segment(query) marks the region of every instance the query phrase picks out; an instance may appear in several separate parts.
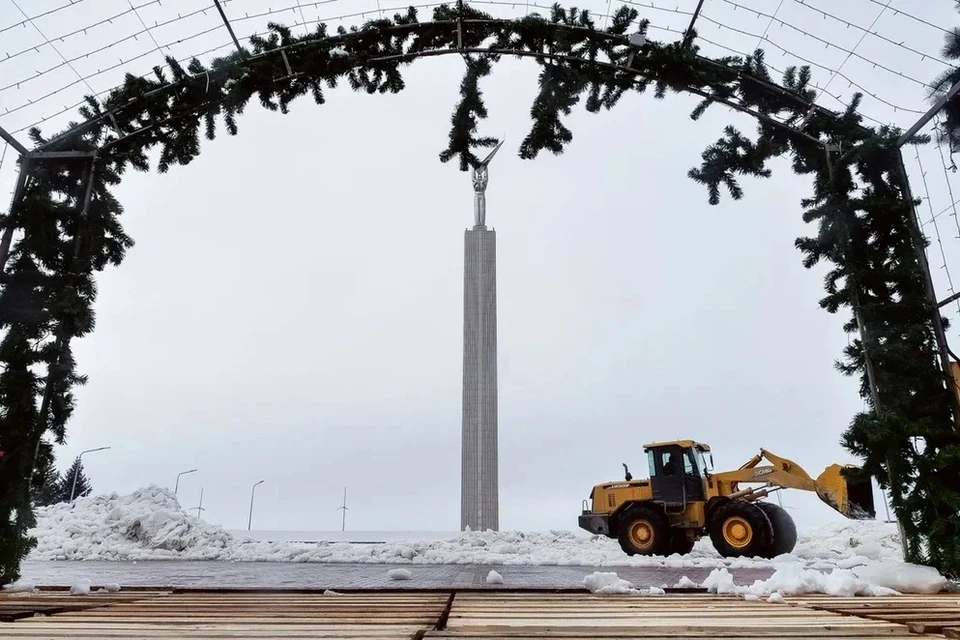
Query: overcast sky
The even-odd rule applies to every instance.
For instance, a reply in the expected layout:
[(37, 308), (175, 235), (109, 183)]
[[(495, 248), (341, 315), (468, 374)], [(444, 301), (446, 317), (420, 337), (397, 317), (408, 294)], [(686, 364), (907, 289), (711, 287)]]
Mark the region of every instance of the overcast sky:
[[(455, 530), (459, 523), (463, 230), (473, 224), (470, 176), (439, 162), (464, 63), (453, 56), (419, 61), (405, 72), (408, 88), (401, 95), (371, 96), (340, 87), (319, 109), (306, 97), (285, 116), (249, 106), (235, 138), (222, 133), (193, 164), (160, 175), (129, 172), (116, 193), (126, 209), (122, 223), (137, 243), (122, 266), (100, 275), (96, 333), (75, 345), (80, 369), (90, 376), (59, 457), (63, 466), (83, 448), (112, 447), (83, 459), (97, 492), (128, 492), (153, 483), (172, 488), (178, 472), (196, 467), (179, 485), (182, 506), (196, 508), (202, 487), (205, 520), (245, 529), (251, 484), (259, 480), (254, 529), (339, 529), (343, 486), (348, 487), (348, 530)], [(612, 111), (593, 116), (580, 109), (566, 121), (576, 137), (565, 154), (521, 162), (515, 151), (527, 131), (538, 69), (530, 60), (501, 62), (482, 86), (491, 117), (479, 132), (508, 139), (491, 167), (486, 220), (498, 233), (499, 392), (501, 528), (571, 530), (593, 483), (622, 477), (621, 461), (645, 476), (644, 442), (689, 437), (712, 444), (718, 469), (736, 468), (762, 447), (793, 459), (815, 475), (832, 462), (852, 462), (837, 441), (861, 405), (855, 380), (843, 378), (832, 366), (847, 341), (840, 318), (819, 310), (823, 270), (805, 271), (793, 240), (816, 229), (802, 224), (800, 203), (810, 185), (780, 160), (771, 180), (744, 180), (745, 200), (708, 206), (706, 190), (685, 176), (728, 123), (753, 132), (753, 120), (715, 106), (696, 124), (687, 117), (697, 100), (688, 96), (629, 95)], [(742, 7), (772, 13), (778, 2), (706, 0), (701, 32), (714, 42), (749, 51), (758, 40), (715, 23), (767, 37), (792, 52), (836, 69), (879, 97), (864, 100), (866, 114), (907, 127), (927, 108), (922, 87), (799, 32), (794, 26), (850, 50), (865, 34), (810, 9), (815, 5), (867, 28), (877, 16), (876, 31), (927, 54), (939, 54), (941, 32), (894, 12), (898, 8), (948, 28), (960, 23), (949, 0), (873, 2), (784, 1), (772, 23)], [(145, 35), (8, 89), (61, 60), (48, 45), (0, 64), (0, 125), (13, 132), (73, 104), (89, 89), (76, 80), (155, 47)], [(272, 6), (264, 0), (234, 0), (225, 7), (242, 37), (274, 20), (290, 23), (378, 8), (374, 0), (342, 0), (240, 21)], [(34, 22), (49, 39), (129, 8), (126, 0), (88, 0)], [(945, 66), (867, 35), (856, 53), (925, 82)], [(959, 184), (933, 147), (921, 153), (930, 194), (920, 213), (948, 208)], [(68, 59), (143, 28), (129, 15), (55, 44)], [(812, 496), (791, 492), (782, 497), (802, 529), (840, 518)], [(66, 0), (0, 0), (0, 29), (56, 7)], [(214, 11), (156, 29), (161, 45), (217, 25)], [(44, 42), (30, 24), (0, 32), (0, 56)], [(649, 37), (673, 41), (689, 17), (640, 8), (656, 25)], [(195, 2), (168, 0), (138, 10), (148, 26), (191, 11)], [(958, 225), (950, 209), (938, 218), (948, 264), (957, 269)], [(223, 29), (172, 47), (179, 58), (225, 43)], [(941, 298), (950, 287), (936, 243), (930, 253)], [(11, 148), (0, 170), (0, 189), (9, 194), (16, 171)], [(120, 81), (122, 68), (87, 79), (98, 93)], [(917, 195), (926, 196), (912, 148), (905, 152)], [(769, 44), (769, 62), (779, 69), (799, 61)], [(156, 52), (128, 63), (139, 74), (162, 61)], [(827, 89), (846, 100), (856, 87), (838, 76)], [(522, 3), (479, 7), (502, 16), (527, 11)], [(691, 11), (696, 0), (672, 0), (655, 5)], [(71, 112), (42, 125), (47, 134), (61, 129)], [(606, 14), (607, 1), (577, 3)], [(818, 103), (837, 109), (838, 101), (824, 94)], [(48, 99), (41, 97), (73, 81), (74, 86)], [(724, 50), (703, 42), (705, 54), (720, 55)]]

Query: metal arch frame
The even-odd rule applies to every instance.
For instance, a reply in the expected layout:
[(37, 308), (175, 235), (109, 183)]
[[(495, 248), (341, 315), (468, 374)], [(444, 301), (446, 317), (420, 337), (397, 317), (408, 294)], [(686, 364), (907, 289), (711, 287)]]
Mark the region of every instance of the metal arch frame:
[[(499, 19), (458, 19), (420, 22), (382, 27), (366, 27), (354, 32), (312, 39), (281, 46), (256, 54), (250, 54), (241, 47), (231, 29), (231, 35), (241, 56), (228, 66), (213, 72), (218, 74), (277, 55), (281, 56), (288, 77), (293, 74), (287, 52), (323, 46), (329, 48), (347, 42), (364, 38), (372, 34), (413, 33), (438, 27), (448, 29), (458, 37), (456, 48), (404, 52), (399, 54), (364, 59), (363, 63), (396, 61), (411, 62), (417, 59), (449, 55), (492, 54), (587, 65), (625, 73), (651, 81), (658, 79), (630, 66), (543, 51), (495, 47), (462, 47), (462, 34), (464, 25), (506, 26), (515, 24), (517, 20)], [(955, 384), (949, 362), (949, 350), (925, 253), (915, 212), (907, 220), (919, 266), (923, 272), (928, 300), (932, 308), (931, 319), (943, 373), (949, 386)], [(72, 152), (53, 151), (59, 143), (83, 132), (88, 128), (108, 121), (116, 127), (115, 114), (139, 101), (175, 88), (202, 76), (189, 76), (181, 82), (172, 82), (107, 111), (74, 127), (24, 155), (28, 158), (55, 157), (47, 154)], [(681, 90), (728, 107), (807, 140), (822, 148), (833, 165), (837, 163), (830, 155), (833, 149), (828, 142), (810, 135), (800, 128), (698, 87), (687, 85)], [(701, 63), (737, 72), (738, 78), (751, 81), (764, 90), (790, 98), (807, 111), (805, 119), (816, 112), (833, 119), (842, 117), (836, 112), (819, 106), (776, 84), (737, 69), (733, 69), (707, 57), (696, 55), (695, 59)], [(632, 47), (628, 37), (595, 30), (581, 26), (551, 22), (545, 24), (558, 32), (572, 32), (586, 34), (590, 38)], [(117, 129), (117, 137), (101, 146), (101, 150), (150, 130), (183, 118), (195, 116), (213, 101), (200, 104), (194, 109), (124, 134)], [(6, 255), (7, 236), (11, 230), (6, 230), (0, 246), (0, 280)], [(955, 423), (960, 425), (960, 405), (955, 400), (952, 407)], [(897, 176), (909, 197), (909, 183), (904, 172)], [(5, 132), (4, 139), (12, 140), (18, 150), (23, 148)], [(230, 23), (220, 7), (221, 17), (229, 29)], [(868, 366), (868, 377), (874, 385)], [(852, 150), (843, 155), (848, 157)]]
[[(408, 24), (364, 28), (354, 32), (303, 41), (281, 46), (256, 54), (245, 54), (228, 66), (210, 73), (220, 74), (232, 67), (248, 65), (278, 54), (285, 59), (288, 52), (320, 45), (335, 46), (342, 43), (365, 38), (372, 33), (413, 32), (444, 26), (456, 34), (463, 25), (514, 25), (516, 20), (490, 18), (417, 22)], [(419, 58), (473, 53), (503, 55), (572, 62), (624, 72), (652, 80), (657, 80), (637, 69), (612, 63), (557, 54), (496, 47), (458, 48), (409, 52), (392, 56), (369, 58), (362, 62), (371, 63), (398, 60), (412, 61)], [(103, 112), (96, 117), (79, 124), (34, 149), (34, 152), (44, 152), (91, 127), (112, 119), (116, 113), (133, 105), (139, 101), (178, 87), (182, 84), (206, 76), (204, 75), (189, 75), (183, 82), (171, 82)], [(715, 101), (823, 146), (827, 143), (791, 125), (695, 87), (689, 86), (681, 90)], [(838, 113), (815, 104), (776, 84), (726, 66), (709, 58), (697, 55), (696, 59), (702, 63), (737, 72), (739, 77), (755, 83), (767, 90), (795, 99), (798, 104), (832, 118), (839, 118)], [(579, 26), (552, 22), (544, 24), (558, 31), (587, 33), (592, 37), (630, 47), (629, 38)], [(172, 120), (167, 119), (129, 133), (103, 147), (163, 124)], [(11, 144), (23, 154), (22, 146), (14, 140)], [(175, 117), (189, 117), (197, 112), (188, 112)]]
[[(289, 78), (293, 72), (286, 52), (322, 46), (330, 48), (339, 44), (368, 37), (372, 33), (385, 35), (397, 32), (412, 33), (441, 27), (457, 34), (456, 48), (413, 51), (357, 61), (364, 63), (399, 61), (411, 62), (415, 59), (448, 55), (483, 54), (504, 55), (580, 64), (626, 73), (651, 81), (658, 79), (630, 66), (543, 51), (495, 47), (462, 47), (462, 32), (465, 25), (506, 26), (516, 24), (517, 20), (490, 18), (479, 18), (417, 22), (380, 27), (365, 27), (357, 31), (306, 40), (280, 46), (255, 54), (250, 54), (241, 47), (222, 8), (217, 4), (221, 17), (228, 28), (240, 54), (231, 64), (212, 73), (222, 74), (233, 68), (258, 62), (280, 54)], [(90, 157), (122, 141), (182, 118), (195, 116), (215, 101), (202, 103), (193, 109), (124, 134), (116, 126), (115, 114), (145, 99), (179, 87), (200, 77), (192, 74), (180, 82), (171, 82), (103, 112), (96, 117), (79, 124), (32, 150), (28, 150), (1, 127), (0, 136), (18, 151), (25, 160), (20, 173), (29, 173), (29, 162), (49, 158)], [(680, 90), (726, 106), (821, 146), (829, 160), (832, 149), (828, 142), (807, 134), (800, 128), (698, 87), (687, 85)], [(938, 309), (940, 305), (936, 299), (922, 243), (917, 242), (916, 216), (914, 211), (909, 221), (919, 264), (924, 272), (928, 297), (933, 309), (933, 323), (945, 376), (951, 381), (953, 376), (947, 363), (949, 351)], [(776, 84), (737, 69), (733, 69), (707, 57), (696, 55), (695, 59), (701, 63), (736, 72), (738, 79), (746, 79), (758, 85), (761, 89), (790, 98), (808, 111), (804, 121), (815, 111), (834, 120), (841, 116), (837, 112), (824, 108)], [(118, 137), (105, 143), (96, 152), (81, 152), (55, 149), (62, 142), (108, 120), (115, 127)], [(597, 40), (610, 41), (635, 49), (627, 36), (613, 34), (577, 25), (549, 22), (544, 24), (558, 32), (577, 32)], [(2, 282), (12, 229), (7, 228), (0, 240), (0, 282)], [(904, 172), (899, 177), (905, 192), (909, 196), (909, 183)], [(960, 425), (960, 406), (954, 406), (955, 421)], [(14, 194), (12, 210), (23, 191), (20, 187)], [(462, 15), (463, 0), (458, 0), (457, 7)], [(26, 180), (21, 177), (16, 186), (23, 187)], [(898, 141), (897, 149), (908, 136), (909, 132)], [(848, 150), (843, 156), (848, 157), (853, 150)]]
[[(542, 51), (534, 51), (505, 47), (464, 47), (462, 43), (463, 27), (467, 25), (507, 26), (516, 24), (517, 20), (497, 19), (464, 19), (418, 22), (380, 27), (366, 27), (353, 32), (299, 41), (255, 54), (247, 53), (239, 44), (222, 9), (216, 2), (221, 15), (241, 55), (227, 66), (205, 74), (221, 75), (236, 67), (252, 64), (279, 54), (289, 77), (294, 74), (286, 53), (317, 47), (332, 48), (339, 44), (365, 38), (374, 33), (383, 36), (398, 32), (408, 34), (440, 28), (455, 34), (457, 46), (446, 49), (415, 51), (357, 60), (355, 66), (380, 62), (411, 62), (420, 58), (472, 54), (503, 55), (547, 61), (558, 61), (602, 68), (655, 82), (657, 78), (632, 67), (632, 59), (625, 65)], [(169, 83), (107, 110), (95, 117), (77, 125), (30, 151), (0, 128), (0, 136), (14, 147), (25, 160), (20, 174), (29, 173), (29, 162), (46, 158), (95, 157), (97, 152), (88, 153), (57, 149), (63, 143), (88, 129), (108, 122), (114, 125), (118, 136), (99, 147), (100, 152), (122, 141), (177, 120), (198, 115), (203, 108), (219, 101), (207, 101), (190, 110), (127, 133), (122, 133), (116, 125), (115, 114), (136, 104), (142, 100), (182, 86), (204, 76), (190, 75), (182, 81)], [(949, 386), (954, 383), (948, 357), (949, 352), (926, 258), (915, 213), (911, 208), (908, 224), (918, 264), (925, 277), (926, 293), (932, 308), (932, 323), (944, 376)], [(799, 128), (699, 87), (688, 85), (678, 89), (728, 107), (814, 143), (824, 150), (829, 165), (835, 165), (830, 156), (834, 148), (826, 141), (810, 135)], [(714, 66), (737, 74), (738, 79), (753, 82), (763, 90), (789, 98), (807, 111), (807, 117), (815, 112), (832, 119), (841, 118), (837, 112), (821, 107), (777, 84), (697, 54), (694, 59), (701, 64)], [(588, 39), (611, 42), (637, 50), (626, 36), (612, 34), (581, 26), (547, 22), (544, 26), (554, 29), (554, 34), (566, 32), (586, 33)], [(2, 281), (12, 228), (7, 228), (0, 242), (0, 283)], [(907, 198), (910, 192), (905, 172), (897, 176)], [(866, 354), (868, 383), (875, 389), (869, 354)], [(12, 207), (16, 203), (28, 176), (21, 175)], [(955, 424), (960, 426), (960, 409), (954, 395), (953, 410)], [(895, 149), (909, 136), (909, 132), (901, 138)], [(457, 5), (462, 11), (462, 0)]]

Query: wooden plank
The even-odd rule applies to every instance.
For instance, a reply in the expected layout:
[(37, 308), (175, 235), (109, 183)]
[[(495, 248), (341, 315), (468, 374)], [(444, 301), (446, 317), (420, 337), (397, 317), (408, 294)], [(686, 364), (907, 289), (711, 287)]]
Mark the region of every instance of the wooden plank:
[(421, 631), (423, 627), (409, 627), (399, 626), (387, 628), (381, 626), (361, 627), (318, 626), (278, 627), (273, 625), (261, 626), (239, 625), (200, 625), (174, 626), (162, 624), (140, 624), (136, 625), (111, 625), (107, 627), (95, 625), (80, 626), (72, 625), (46, 625), (40, 626), (18, 625), (0, 625), (0, 638), (11, 640), (15, 638), (33, 639), (42, 638), (59, 638), (72, 640), (101, 638), (184, 639), (202, 638), (206, 639), (221, 638), (255, 638), (260, 640), (278, 638), (302, 638), (403, 639), (408, 640)]
[(803, 604), (817, 610), (834, 612), (862, 619), (881, 620), (905, 625), (911, 631), (918, 634), (935, 634), (944, 633), (946, 628), (953, 626), (960, 620), (960, 604), (955, 595), (945, 594), (928, 595), (900, 596), (878, 598), (852, 598), (832, 599), (819, 597)]
[[(42, 596), (31, 594), (15, 602), (0, 598), (0, 612), (8, 605), (8, 609), (74, 604), (78, 610), (0, 624), (0, 640), (60, 637), (69, 640), (141, 638), (145, 640), (255, 638), (409, 638), (425, 633), (425, 638), (487, 639), (492, 638), (608, 638), (747, 638), (768, 637), (789, 640), (801, 638), (891, 638), (912, 636), (909, 624), (939, 625), (944, 632), (953, 625), (956, 601), (930, 597), (869, 599), (811, 597), (788, 606), (708, 594), (690, 594), (653, 597), (497, 592), (458, 593), (453, 599), (448, 618), (443, 618), (451, 592), (396, 593), (354, 593), (334, 596), (317, 593), (251, 592), (195, 592), (174, 593), (160, 592), (112, 601), (92, 599), (89, 604), (62, 593)], [(444, 620), (447, 629), (431, 631)]]
[(710, 595), (664, 596), (657, 597), (569, 595), (522, 598), (513, 593), (459, 594), (453, 604), (445, 634), (429, 631), (424, 638), (534, 637), (539, 638), (565, 637), (600, 638), (633, 637), (641, 638), (678, 637), (750, 638), (764, 637), (795, 638), (872, 638), (911, 637), (910, 629), (904, 625), (882, 620), (872, 620), (811, 608), (773, 604), (762, 601), (746, 601), (741, 598)]
[[(506, 640), (570, 640), (574, 639), (585, 640), (623, 640), (632, 639), (655, 640), (677, 640), (678, 636), (672, 633), (666, 634), (650, 634), (634, 631), (610, 632), (606, 630), (593, 634), (556, 632), (551, 630), (530, 632), (478, 632), (462, 633), (442, 631), (428, 631), (423, 637), (427, 639), (472, 640), (489, 640), (493, 638), (502, 638)], [(778, 640), (808, 640), (812, 638), (849, 638), (853, 640), (887, 640), (898, 636), (882, 635), (873, 635), (856, 632), (852, 635), (817, 630), (805, 631), (801, 634), (783, 634), (761, 630), (755, 630), (739, 635), (726, 634), (718, 637), (713, 631), (702, 632), (694, 631), (684, 633), (680, 638), (721, 638), (725, 640), (756, 640), (760, 638), (774, 638)], [(918, 640), (917, 636), (908, 632), (905, 636)]]
[(186, 625), (202, 623), (223, 625), (234, 623), (285, 626), (293, 624), (321, 626), (326, 625), (349, 626), (347, 625), (388, 626), (393, 625), (433, 627), (437, 621), (437, 617), (426, 617), (421, 619), (371, 618), (333, 619), (311, 618), (276, 618), (258, 616), (254, 613), (249, 616), (238, 618), (234, 616), (211, 616), (202, 618), (171, 616), (132, 617), (119, 618), (63, 616), (59, 615), (42, 618), (27, 618), (12, 624), (31, 624), (42, 625), (51, 619), (75, 623), (108, 625), (118, 621), (141, 624), (161, 623), (171, 625)]

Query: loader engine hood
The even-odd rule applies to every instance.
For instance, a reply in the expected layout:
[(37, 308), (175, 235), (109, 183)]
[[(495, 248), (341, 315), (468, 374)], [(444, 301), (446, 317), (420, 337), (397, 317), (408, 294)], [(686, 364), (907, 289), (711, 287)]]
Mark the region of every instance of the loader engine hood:
[(874, 519), (876, 515), (874, 503), (872, 484), (869, 477), (864, 478), (850, 477), (844, 475), (843, 470), (856, 468), (835, 464), (827, 467), (824, 471), (816, 480), (816, 493), (822, 501), (846, 517), (857, 520)]

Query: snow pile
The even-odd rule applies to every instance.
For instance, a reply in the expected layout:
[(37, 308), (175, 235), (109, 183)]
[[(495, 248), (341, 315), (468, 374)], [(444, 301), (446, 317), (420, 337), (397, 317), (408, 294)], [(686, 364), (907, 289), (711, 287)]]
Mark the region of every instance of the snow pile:
[(102, 590), (108, 593), (116, 593), (121, 590), (121, 586), (116, 583), (108, 583), (103, 585)]
[(886, 563), (882, 565), (867, 565), (853, 570), (857, 577), (868, 582), (901, 592), (928, 594), (937, 593), (947, 587), (947, 581), (937, 570), (931, 567), (905, 563)]
[(81, 579), (75, 584), (71, 587), (70, 591), (71, 595), (89, 595), (91, 592), (91, 581), (87, 579)]
[(664, 595), (665, 591), (657, 587), (651, 587), (644, 589), (636, 589), (630, 582), (619, 577), (617, 573), (613, 572), (595, 572), (584, 577), (583, 584), (591, 593), (602, 595), (615, 595), (619, 594), (642, 595)]
[[(747, 558), (729, 559), (719, 556), (707, 538), (699, 540), (689, 555), (626, 557), (616, 540), (564, 531), (530, 533), (505, 531), (465, 532), (442, 539), (408, 540), (379, 544), (267, 542), (232, 536), (224, 529), (186, 514), (171, 491), (153, 486), (125, 495), (114, 494), (81, 498), (72, 503), (38, 509), (38, 525), (32, 532), (39, 544), (30, 557), (35, 560), (136, 560), (170, 559), (342, 563), (415, 564), (538, 565), (603, 567), (630, 566), (726, 568), (769, 567), (769, 560)], [(778, 562), (799, 564), (809, 569), (846, 569), (900, 559), (900, 546), (895, 525), (861, 521), (832, 523), (816, 532), (801, 534), (794, 553), (777, 558)]]
[(691, 589), (701, 587), (687, 576), (682, 576), (679, 582), (672, 588), (679, 589)]
[(797, 564), (775, 564), (775, 573), (767, 580), (757, 580), (750, 586), (736, 585), (727, 569), (715, 569), (701, 585), (711, 593), (724, 594), (738, 594), (746, 596), (798, 595), (812, 593), (821, 593), (834, 596), (874, 596), (897, 595), (901, 593), (936, 593), (946, 586), (946, 580), (933, 568), (903, 563), (890, 563), (861, 567), (854, 570), (834, 568), (829, 572), (807, 569)]
[(638, 593), (629, 581), (619, 578), (618, 574), (614, 572), (595, 572), (584, 577), (583, 582), (583, 586), (588, 589), (591, 593), (604, 595), (613, 594), (625, 594)]
[(486, 584), (504, 584), (504, 580), (501, 574), (494, 570), (491, 570), (488, 574), (486, 578)]
[(412, 573), (408, 569), (400, 568), (388, 570), (388, 577), (392, 580), (410, 580), (412, 577)]
[(4, 585), (1, 590), (6, 593), (31, 593), (37, 590), (36, 586), (33, 582), (20, 580), (12, 584)]
[(183, 511), (172, 492), (152, 485), (125, 496), (114, 494), (81, 498), (72, 502), (37, 509), (38, 526), (31, 532), (38, 538), (38, 545), (30, 557), (41, 559), (128, 560), (135, 559), (185, 558), (192, 559), (218, 559), (234, 541), (221, 527), (202, 522)]
[[(898, 592), (932, 593), (946, 586), (946, 580), (933, 569), (903, 564), (896, 525), (870, 521), (842, 521), (800, 535), (794, 552), (774, 559), (775, 575), (749, 586), (735, 585), (727, 569), (771, 567), (771, 560), (720, 557), (707, 538), (699, 540), (690, 554), (667, 556), (625, 556), (616, 540), (564, 531), (528, 533), (505, 531), (465, 532), (442, 539), (415, 539), (378, 544), (267, 542), (233, 536), (224, 529), (186, 514), (171, 491), (153, 485), (124, 496), (116, 494), (79, 498), (76, 502), (37, 509), (38, 525), (30, 532), (39, 540), (30, 560), (152, 560), (163, 559), (323, 563), (525, 565), (601, 567), (651, 567), (714, 569), (704, 586), (717, 593), (735, 593), (762, 596), (804, 593), (871, 594)], [(594, 573), (584, 585), (598, 592), (640, 592), (612, 573)], [(688, 578), (676, 586), (689, 588), (694, 585)]]

